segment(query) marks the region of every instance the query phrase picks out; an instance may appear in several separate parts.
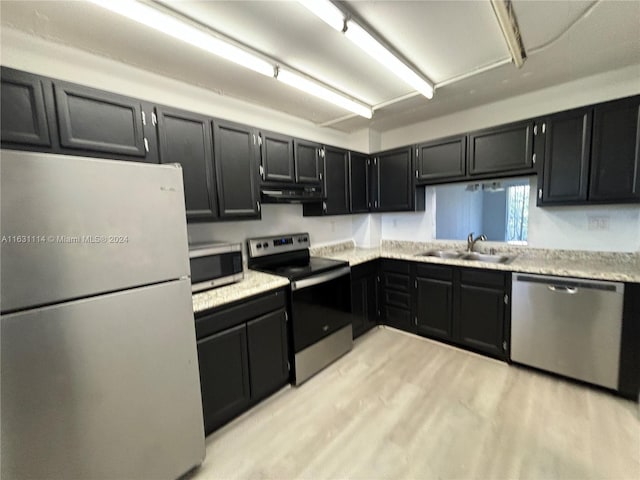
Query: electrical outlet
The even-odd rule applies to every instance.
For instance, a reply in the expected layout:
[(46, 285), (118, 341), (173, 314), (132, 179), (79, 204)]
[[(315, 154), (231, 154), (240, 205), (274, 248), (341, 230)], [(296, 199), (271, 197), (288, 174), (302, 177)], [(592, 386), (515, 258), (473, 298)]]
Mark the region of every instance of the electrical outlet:
[(602, 215), (598, 216), (594, 215), (588, 215), (588, 231), (609, 231), (609, 223), (610, 217), (606, 215)]

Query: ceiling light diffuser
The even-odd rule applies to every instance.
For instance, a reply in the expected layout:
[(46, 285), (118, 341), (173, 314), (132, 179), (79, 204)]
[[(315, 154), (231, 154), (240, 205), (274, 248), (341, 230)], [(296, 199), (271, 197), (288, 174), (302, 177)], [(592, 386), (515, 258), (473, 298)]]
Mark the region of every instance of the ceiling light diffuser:
[(347, 21), (347, 28), (345, 32), (346, 37), (359, 47), (416, 90), (429, 99), (433, 98), (434, 90), (433, 85), (410, 68), (353, 20)]
[(329, 0), (298, 0), (298, 2), (317, 16), (334, 29), (338, 31), (343, 31), (344, 27), (345, 17), (344, 13), (339, 9)]
[(354, 113), (368, 119), (372, 118), (372, 108), (364, 104), (355, 101), (301, 75), (285, 69), (279, 68), (276, 77), (279, 81), (331, 103)]
[(90, 2), (168, 35), (256, 72), (272, 78), (274, 74), (274, 65), (255, 55), (228, 42), (214, 36), (181, 20), (148, 5), (132, 0), (89, 0)]
[(513, 62), (517, 68), (521, 68), (526, 60), (527, 56), (524, 46), (515, 14), (513, 10), (513, 4), (508, 0), (490, 0), (497, 20), (510, 53)]

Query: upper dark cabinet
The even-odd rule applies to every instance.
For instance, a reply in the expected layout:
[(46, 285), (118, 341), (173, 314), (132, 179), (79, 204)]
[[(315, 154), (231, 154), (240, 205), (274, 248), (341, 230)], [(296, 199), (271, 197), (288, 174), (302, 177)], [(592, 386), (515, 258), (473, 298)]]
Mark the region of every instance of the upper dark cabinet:
[(587, 199), (592, 113), (591, 108), (580, 108), (551, 116), (546, 121), (546, 131), (542, 187), (538, 189), (538, 204), (558, 204), (583, 202)]
[(640, 95), (630, 98), (606, 103), (595, 106), (593, 116), (593, 134), (591, 156), (591, 168), (589, 194), (589, 201), (640, 201)]
[(325, 205), (325, 214), (331, 215), (336, 214), (344, 214), (349, 213), (349, 153), (345, 150), (339, 149), (332, 147), (324, 147), (324, 166), (325, 170), (324, 185), (326, 198)]
[(523, 172), (530, 171), (533, 166), (533, 121), (524, 121), (470, 133), (468, 137), (469, 141), (468, 153), (469, 159), (468, 163), (470, 175), (474, 175), (507, 172)]
[(294, 144), (295, 178), (297, 183), (319, 184), (322, 180), (321, 146), (319, 144), (295, 139)]
[(63, 82), (54, 81), (54, 89), (61, 147), (73, 149), (144, 158), (146, 154), (141, 102), (138, 100), (106, 92)]
[(51, 142), (45, 107), (42, 82), (37, 76), (7, 68), (2, 66), (1, 75), (0, 107), (1, 111), (1, 143), (35, 146), (51, 146)]
[(214, 125), (214, 155), (219, 205), (220, 218), (260, 218), (260, 209), (257, 172), (259, 160), (259, 155), (257, 143), (257, 131), (249, 126), (215, 120)]
[(414, 189), (412, 179), (413, 179), (412, 156), (413, 147), (407, 147), (380, 153), (375, 156), (373, 162), (376, 173), (377, 189), (377, 194), (374, 200), (374, 209), (378, 211), (396, 211), (411, 210), (413, 206)]
[(261, 161), (261, 176), (264, 183), (273, 182), (295, 183), (294, 157), (293, 152), (293, 141), (291, 137), (275, 133), (262, 131), (260, 133)]
[(351, 213), (363, 213), (368, 212), (371, 206), (369, 195), (369, 179), (370, 157), (366, 155), (354, 152), (350, 152), (349, 161), (350, 187), (350, 209)]
[(452, 179), (458, 179), (464, 177), (466, 173), (466, 136), (457, 136), (424, 143), (416, 146), (416, 178), (419, 183), (428, 183), (433, 180)]
[(158, 106), (157, 110), (160, 163), (178, 163), (182, 164), (187, 220), (214, 220), (218, 214), (216, 186), (213, 164), (213, 147), (211, 133), (211, 120), (207, 117), (192, 113)]

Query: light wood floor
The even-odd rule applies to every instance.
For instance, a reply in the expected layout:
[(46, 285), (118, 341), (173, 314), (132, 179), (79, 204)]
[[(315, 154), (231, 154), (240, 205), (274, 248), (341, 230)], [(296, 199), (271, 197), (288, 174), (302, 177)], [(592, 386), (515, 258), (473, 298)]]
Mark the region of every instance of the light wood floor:
[(298, 388), (286, 388), (207, 438), (207, 458), (193, 479), (501, 479), (640, 479), (640, 424), (638, 404), (618, 398), (608, 393), (455, 349), (435, 342), (383, 328), (370, 332), (356, 342), (353, 351)]

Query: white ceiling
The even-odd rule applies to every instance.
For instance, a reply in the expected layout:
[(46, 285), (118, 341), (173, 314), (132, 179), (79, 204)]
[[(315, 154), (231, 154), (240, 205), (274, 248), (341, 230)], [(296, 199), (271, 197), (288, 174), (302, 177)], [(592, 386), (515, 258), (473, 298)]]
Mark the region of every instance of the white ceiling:
[[(522, 69), (506, 64), (477, 75), (451, 83), (445, 81), (508, 58), (508, 51), (488, 0), (430, 1), (370, 1), (340, 2), (341, 6), (370, 28), (436, 84), (446, 83), (437, 89), (433, 101), (417, 95), (376, 110), (373, 119), (344, 118), (347, 112), (265, 77), (208, 54), (94, 5), (76, 1), (23, 1), (1, 0), (1, 24), (44, 38), (82, 49), (217, 92), (284, 112), (347, 132), (369, 127), (383, 131), (583, 77), (631, 65), (640, 65), (640, 1), (590, 1), (570, 0), (536, 1), (514, 0), (514, 7), (529, 58)], [(376, 105), (413, 93), (411, 89), (361, 51), (340, 33), (335, 31), (294, 1), (162, 1), (165, 5), (275, 60), (312, 76), (369, 104)]]

